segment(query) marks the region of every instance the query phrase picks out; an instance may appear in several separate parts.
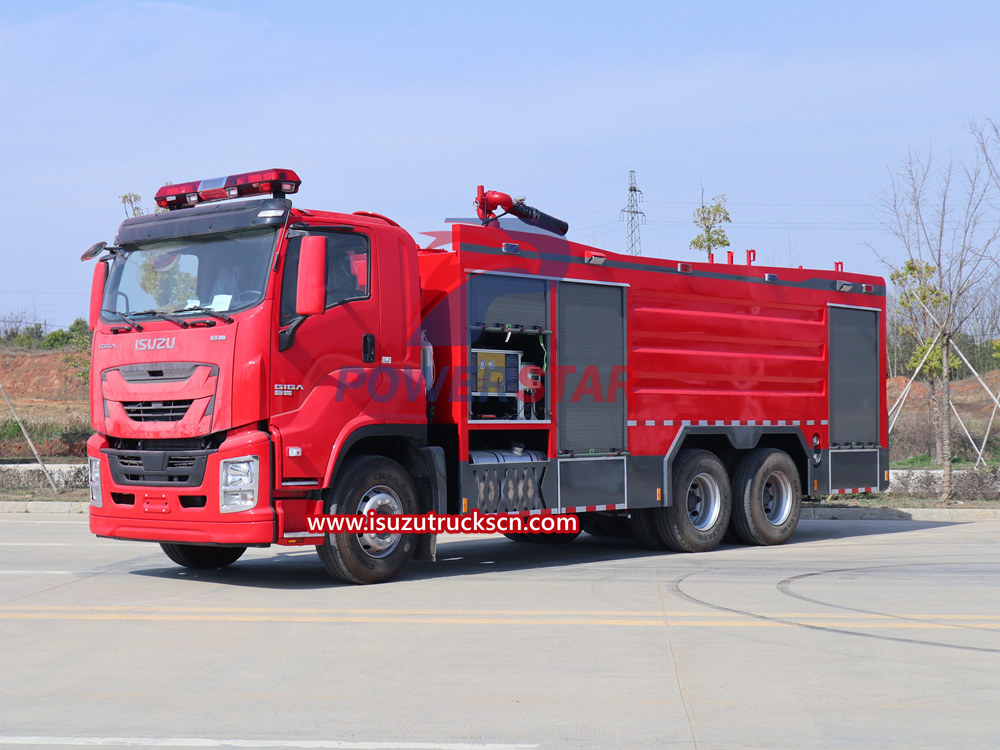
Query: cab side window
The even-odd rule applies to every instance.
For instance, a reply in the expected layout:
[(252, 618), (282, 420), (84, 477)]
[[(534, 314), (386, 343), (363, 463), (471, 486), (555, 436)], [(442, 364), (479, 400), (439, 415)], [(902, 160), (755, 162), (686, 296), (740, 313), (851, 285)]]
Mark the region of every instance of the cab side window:
[[(326, 309), (351, 301), (369, 298), (370, 268), (370, 245), (367, 237), (358, 234), (330, 232), (324, 234), (327, 238), (326, 277)], [(284, 266), (281, 289), (281, 309), (280, 326), (286, 326), (296, 319), (295, 307), (301, 237), (296, 237), (289, 240)]]

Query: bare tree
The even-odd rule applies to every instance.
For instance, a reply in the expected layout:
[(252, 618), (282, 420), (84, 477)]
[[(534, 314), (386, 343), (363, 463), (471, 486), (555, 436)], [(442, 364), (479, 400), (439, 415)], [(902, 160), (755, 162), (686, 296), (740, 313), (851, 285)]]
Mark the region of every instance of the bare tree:
[(984, 125), (980, 125), (972, 121), (969, 127), (976, 140), (980, 156), (984, 163), (990, 180), (994, 187), (1000, 187), (1000, 124), (989, 117)]
[[(1000, 123), (989, 118), (985, 125), (981, 126), (974, 122), (970, 123), (970, 128), (976, 139), (980, 154), (986, 166), (990, 181), (994, 190), (994, 197), (1000, 193)], [(994, 339), (993, 343), (1000, 358), (1000, 294), (992, 296), (988, 309), (981, 312), (989, 321), (982, 334)], [(994, 249), (993, 254), (993, 263), (1000, 270), (1000, 254)]]
[(904, 328), (917, 342), (921, 355), (933, 346), (931, 374), (938, 382), (935, 425), (942, 457), (942, 499), (951, 497), (951, 430), (950, 383), (954, 360), (952, 338), (963, 329), (971, 312), (989, 295), (996, 295), (997, 265), (992, 255), (1000, 233), (995, 208), (990, 202), (996, 197), (998, 183), (983, 155), (968, 164), (951, 159), (940, 164), (931, 154), (925, 157), (911, 150), (890, 173), (889, 189), (879, 202), (882, 224), (906, 254), (904, 263), (889, 262), (885, 253), (875, 251), (890, 270), (906, 322)]
[(997, 368), (1000, 364), (993, 356), (994, 342), (1000, 338), (1000, 293), (990, 295), (986, 295), (968, 311), (968, 321), (965, 329), (969, 342), (968, 348), (963, 344), (962, 350), (973, 366), (981, 373)]

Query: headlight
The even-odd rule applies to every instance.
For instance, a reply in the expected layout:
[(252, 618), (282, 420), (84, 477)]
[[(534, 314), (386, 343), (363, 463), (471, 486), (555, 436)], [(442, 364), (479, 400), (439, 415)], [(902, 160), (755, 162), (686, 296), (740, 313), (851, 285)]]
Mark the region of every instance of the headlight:
[(255, 455), (232, 459), (227, 459), (220, 462), (220, 511), (224, 513), (244, 511), (254, 508), (257, 503), (259, 470), (259, 459)]
[(102, 508), (100, 465), (100, 460), (96, 458), (88, 458), (89, 470), (89, 475), (88, 480), (91, 506), (98, 508)]

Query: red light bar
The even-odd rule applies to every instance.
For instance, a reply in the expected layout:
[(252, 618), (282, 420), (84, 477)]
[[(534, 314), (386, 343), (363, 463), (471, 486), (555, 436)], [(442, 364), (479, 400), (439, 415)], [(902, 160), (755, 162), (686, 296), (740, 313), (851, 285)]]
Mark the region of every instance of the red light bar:
[(200, 203), (261, 194), (289, 194), (296, 193), (302, 181), (293, 170), (271, 169), (197, 181), (166, 185), (160, 188), (155, 195), (156, 206), (171, 209), (177, 209)]

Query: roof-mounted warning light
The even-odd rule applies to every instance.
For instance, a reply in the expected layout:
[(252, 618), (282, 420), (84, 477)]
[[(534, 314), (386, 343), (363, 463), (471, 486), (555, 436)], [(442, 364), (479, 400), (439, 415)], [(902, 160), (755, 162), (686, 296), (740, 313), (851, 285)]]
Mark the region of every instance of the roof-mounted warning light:
[[(481, 184), (477, 189), (477, 196), (475, 204), (479, 218), (485, 226), (497, 226), (499, 217), (508, 214), (515, 216), (525, 223), (564, 237), (568, 230), (568, 223), (544, 213), (524, 203), (524, 198), (513, 198), (507, 194), (496, 191), (485, 191)], [(497, 208), (504, 210), (505, 214), (496, 215)]]
[(157, 206), (171, 210), (188, 207), (201, 203), (265, 194), (272, 194), (276, 197), (296, 193), (301, 182), (295, 171), (280, 169), (272, 169), (263, 171), (253, 172), (183, 183), (165, 185), (158, 190), (155, 196)]

